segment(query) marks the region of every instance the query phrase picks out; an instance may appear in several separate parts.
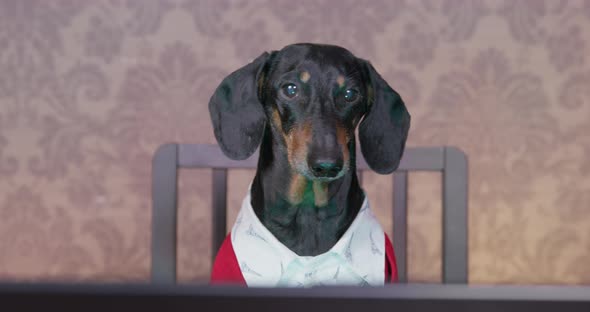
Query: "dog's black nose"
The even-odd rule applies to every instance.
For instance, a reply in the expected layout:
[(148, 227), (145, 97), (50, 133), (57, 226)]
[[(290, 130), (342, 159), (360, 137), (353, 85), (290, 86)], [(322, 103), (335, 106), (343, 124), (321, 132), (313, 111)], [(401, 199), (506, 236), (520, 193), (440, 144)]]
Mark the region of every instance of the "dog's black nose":
[(318, 159), (314, 161), (310, 162), (310, 166), (313, 173), (316, 177), (326, 177), (331, 178), (337, 176), (342, 169), (342, 161), (338, 161)]

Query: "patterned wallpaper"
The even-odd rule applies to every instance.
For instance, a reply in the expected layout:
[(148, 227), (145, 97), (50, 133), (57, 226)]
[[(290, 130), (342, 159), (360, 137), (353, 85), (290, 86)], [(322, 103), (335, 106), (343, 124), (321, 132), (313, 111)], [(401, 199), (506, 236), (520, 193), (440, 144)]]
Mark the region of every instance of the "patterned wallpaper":
[[(590, 128), (590, 1), (496, 0), (249, 1), (121, 0), (0, 0), (0, 267), (0, 279), (43, 280), (147, 280), (149, 275), (150, 203), (151, 154), (163, 142), (214, 143), (207, 107), (208, 98), (222, 78), (266, 50), (278, 49), (293, 42), (309, 41), (339, 44), (371, 62), (402, 95), (413, 117), (408, 146), (455, 145), (467, 152), (470, 161), (469, 218), (469, 271), (471, 283), (590, 283)], [(433, 282), (440, 281), (440, 176), (432, 172), (410, 175), (410, 280)], [(209, 244), (210, 171), (204, 170), (181, 171), (180, 202), (180, 276), (183, 281), (200, 281), (208, 275), (211, 252)], [(363, 183), (385, 227), (390, 228), (390, 177), (369, 174)], [(239, 169), (230, 175), (230, 225), (254, 172)]]

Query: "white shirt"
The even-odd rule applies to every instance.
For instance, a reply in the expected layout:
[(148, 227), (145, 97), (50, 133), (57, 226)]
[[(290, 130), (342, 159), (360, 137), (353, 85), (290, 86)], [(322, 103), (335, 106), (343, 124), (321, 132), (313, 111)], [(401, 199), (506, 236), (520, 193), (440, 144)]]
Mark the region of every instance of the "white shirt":
[(339, 285), (380, 286), (384, 285), (385, 251), (385, 243), (384, 232), (371, 210), (366, 196), (358, 215), (341, 238), (328, 252), (315, 256), (299, 256), (285, 246), (260, 222), (251, 205), (250, 193), (248, 192), (231, 232), (231, 242), (243, 276), (248, 286), (261, 287), (307, 287), (323, 285)]

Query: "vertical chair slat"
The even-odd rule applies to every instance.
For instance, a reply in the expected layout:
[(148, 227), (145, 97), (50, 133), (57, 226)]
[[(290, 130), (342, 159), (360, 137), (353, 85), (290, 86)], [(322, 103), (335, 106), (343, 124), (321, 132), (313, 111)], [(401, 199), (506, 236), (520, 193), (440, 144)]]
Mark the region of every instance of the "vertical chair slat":
[(458, 283), (463, 284), (468, 282), (468, 268), (467, 213), (467, 160), (465, 154), (456, 148), (452, 147), (445, 147), (445, 154), (443, 176), (443, 248), (443, 283)]
[(227, 211), (227, 169), (214, 168), (212, 172), (212, 256), (214, 261), (216, 254), (224, 240), (226, 235)]
[(398, 271), (398, 281), (402, 283), (407, 283), (407, 211), (408, 177), (407, 171), (398, 171), (393, 173), (393, 208), (393, 221), (394, 226), (393, 231), (393, 242)]
[(152, 200), (153, 204), (152, 217), (152, 228), (151, 269), (152, 283), (163, 284), (176, 284), (176, 278), (177, 220), (177, 158), (178, 153), (177, 144), (167, 144), (162, 146), (156, 151), (152, 165)]

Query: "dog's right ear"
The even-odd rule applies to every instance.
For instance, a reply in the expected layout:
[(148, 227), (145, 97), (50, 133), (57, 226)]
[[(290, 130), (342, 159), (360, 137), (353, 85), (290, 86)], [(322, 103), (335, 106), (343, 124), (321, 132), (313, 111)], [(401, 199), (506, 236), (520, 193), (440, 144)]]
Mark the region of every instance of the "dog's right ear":
[(233, 72), (222, 81), (212, 96), (209, 103), (209, 110), (216, 139), (225, 155), (233, 159), (240, 160), (245, 159), (252, 155), (260, 143), (263, 135), (266, 119), (262, 104), (260, 100), (259, 89), (264, 80), (265, 68), (270, 55), (265, 52), (249, 64)]

